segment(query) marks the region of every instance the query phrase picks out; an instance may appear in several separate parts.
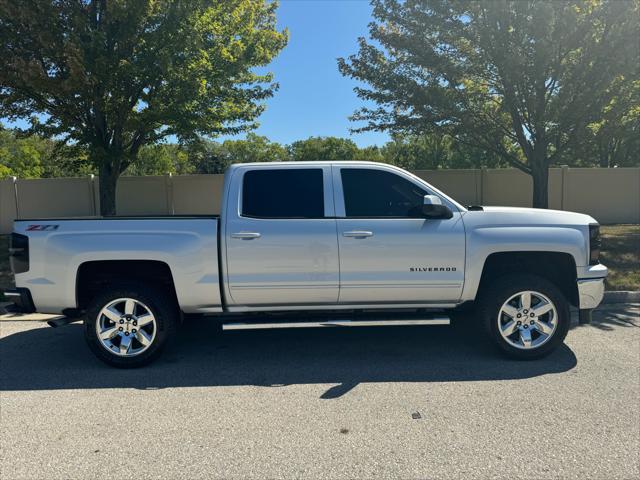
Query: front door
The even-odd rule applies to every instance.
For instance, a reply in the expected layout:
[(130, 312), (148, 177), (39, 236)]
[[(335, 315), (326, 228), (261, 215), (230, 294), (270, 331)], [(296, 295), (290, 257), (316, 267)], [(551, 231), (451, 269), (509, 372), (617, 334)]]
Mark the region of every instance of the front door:
[(340, 254), (340, 304), (408, 303), (445, 303), (457, 301), (460, 297), (464, 281), (465, 240), (464, 227), (458, 211), (454, 211), (454, 218), (443, 220), (426, 219), (421, 213), (424, 195), (433, 193), (412, 178), (381, 167), (334, 167), (334, 184), (338, 185), (336, 192), (337, 225)]
[(339, 287), (338, 249), (331, 183), (331, 166), (296, 166), (251, 166), (235, 173), (243, 177), (234, 183), (240, 191), (230, 193), (230, 198), (239, 198), (239, 205), (228, 205), (225, 233), (228, 293), (230, 306), (301, 305), (337, 303)]

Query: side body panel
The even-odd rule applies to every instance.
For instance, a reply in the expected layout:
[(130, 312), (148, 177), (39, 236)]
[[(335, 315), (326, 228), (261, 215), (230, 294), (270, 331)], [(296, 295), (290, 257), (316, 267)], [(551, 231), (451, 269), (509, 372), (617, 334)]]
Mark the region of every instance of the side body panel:
[[(451, 220), (402, 219), (338, 219), (338, 228), (340, 251), (340, 303), (438, 302), (447, 301), (457, 302), (461, 294), (464, 278), (465, 242), (464, 227), (460, 218), (460, 213), (456, 212)], [(364, 231), (373, 233), (371, 237), (351, 237), (344, 234), (353, 231)]]
[[(467, 238), (467, 253), (465, 265), (466, 275), (461, 301), (475, 300), (486, 260), (492, 253), (511, 252), (552, 252), (565, 253), (572, 256), (577, 268), (577, 278), (581, 279), (581, 272), (595, 271), (588, 264), (588, 252), (589, 224), (597, 222), (587, 215), (570, 212), (536, 209), (505, 207), (485, 207), (484, 211), (466, 211), (463, 216)], [(606, 267), (601, 266), (599, 270), (602, 276), (606, 276)]]
[[(346, 215), (341, 174), (341, 169), (354, 166), (337, 163), (333, 165), (334, 189), (340, 257), (340, 304), (367, 303), (405, 303), (458, 302), (463, 288), (465, 260), (465, 233), (459, 207), (422, 180), (394, 167), (383, 165), (366, 165), (365, 169), (383, 171), (403, 178), (430, 194), (436, 194), (453, 211), (453, 219), (399, 218), (351, 218)], [(356, 232), (362, 232), (364, 236), (358, 236)]]
[[(85, 262), (107, 260), (152, 260), (166, 263), (171, 270), (180, 307), (186, 312), (221, 312), (222, 308), (219, 285), (217, 239), (218, 220), (214, 218), (116, 219), (105, 220), (39, 220), (17, 221), (13, 231), (29, 236), (30, 262), (30, 271), (16, 275), (16, 286), (30, 289), (38, 312), (59, 314), (63, 309), (76, 307), (76, 278), (79, 267)], [(55, 230), (45, 231), (27, 230), (31, 224), (59, 225)]]
[[(302, 163), (294, 166), (273, 164), (241, 166), (231, 169), (225, 180), (225, 201), (223, 206), (222, 233), (223, 269), (225, 277), (225, 300), (230, 309), (247, 307), (290, 306), (334, 304), (338, 301), (339, 281), (339, 266), (332, 189), (331, 169), (329, 164), (308, 166)], [(303, 169), (307, 168), (322, 169), (323, 175), (325, 218), (254, 218), (242, 216), (242, 185), (245, 172), (260, 169), (274, 170), (282, 168)], [(250, 234), (254, 238), (239, 238)]]

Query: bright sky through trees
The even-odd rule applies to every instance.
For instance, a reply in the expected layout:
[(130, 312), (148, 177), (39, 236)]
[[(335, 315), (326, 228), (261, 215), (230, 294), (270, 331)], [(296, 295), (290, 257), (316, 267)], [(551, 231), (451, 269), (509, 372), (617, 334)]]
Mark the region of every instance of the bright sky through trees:
[(288, 45), (268, 67), (280, 85), (279, 91), (267, 102), (268, 108), (259, 120), (262, 126), (255, 132), (277, 142), (286, 144), (312, 136), (328, 136), (349, 137), (360, 146), (385, 143), (389, 138), (387, 134), (376, 132), (349, 136), (349, 129), (355, 126), (347, 119), (362, 103), (353, 92), (354, 81), (344, 77), (338, 72), (336, 58), (346, 56), (357, 52), (357, 38), (368, 34), (367, 26), (371, 19), (371, 7), (367, 0), (281, 0), (277, 14), (278, 28), (289, 28), (290, 37)]

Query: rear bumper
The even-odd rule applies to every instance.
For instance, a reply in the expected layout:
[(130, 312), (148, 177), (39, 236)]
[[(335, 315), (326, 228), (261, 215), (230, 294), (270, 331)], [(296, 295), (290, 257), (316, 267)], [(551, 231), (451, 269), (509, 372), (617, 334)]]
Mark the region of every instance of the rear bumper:
[(15, 289), (6, 290), (3, 292), (8, 301), (13, 302), (13, 308), (11, 308), (12, 311), (20, 313), (32, 313), (36, 311), (29, 289), (25, 288), (17, 288)]
[(605, 289), (604, 284), (604, 278), (596, 278), (592, 279), (582, 279), (577, 281), (579, 303), (578, 308), (582, 310), (596, 308), (601, 302), (603, 298)]

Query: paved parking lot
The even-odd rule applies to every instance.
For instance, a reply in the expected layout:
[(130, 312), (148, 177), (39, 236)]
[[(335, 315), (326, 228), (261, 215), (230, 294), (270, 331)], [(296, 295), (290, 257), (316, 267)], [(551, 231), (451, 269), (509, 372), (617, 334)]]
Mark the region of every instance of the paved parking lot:
[(463, 325), (452, 327), (329, 329), (217, 333), (206, 320), (193, 320), (184, 325), (177, 343), (160, 361), (144, 369), (122, 372), (97, 362), (84, 344), (80, 324), (52, 329), (39, 322), (8, 318), (0, 319), (0, 384), (1, 478), (147, 478), (276, 477), (339, 478), (370, 477), (427, 478), (638, 478), (640, 474), (640, 306), (611, 306), (596, 313), (593, 324), (572, 329), (564, 346), (547, 359), (533, 362), (505, 361)]

